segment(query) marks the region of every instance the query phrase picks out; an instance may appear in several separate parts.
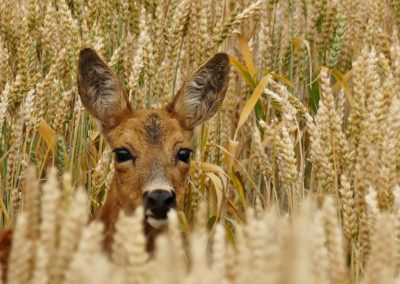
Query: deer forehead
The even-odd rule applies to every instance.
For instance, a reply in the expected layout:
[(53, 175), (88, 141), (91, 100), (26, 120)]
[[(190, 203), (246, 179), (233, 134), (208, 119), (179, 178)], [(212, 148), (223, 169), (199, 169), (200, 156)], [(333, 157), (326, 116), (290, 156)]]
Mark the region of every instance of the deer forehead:
[(192, 132), (185, 129), (181, 126), (178, 120), (173, 117), (170, 113), (162, 110), (139, 110), (134, 112), (123, 120), (120, 124), (113, 129), (105, 133), (105, 135), (110, 144), (113, 149), (120, 147), (131, 147), (136, 151), (141, 151), (150, 150), (154, 152), (161, 150), (171, 150), (175, 144), (182, 144), (186, 147), (190, 146)]
[[(178, 120), (173, 117), (170, 113), (162, 110), (138, 110), (123, 119), (120, 124), (113, 129), (103, 133), (113, 149), (124, 147), (130, 149), (137, 158), (133, 169), (130, 163), (122, 164), (116, 164), (117, 174), (122, 174), (124, 178), (132, 182), (144, 192), (149, 192), (161, 189), (171, 191), (175, 191), (175, 185), (174, 180), (181, 180), (186, 175), (186, 171), (180, 169), (176, 169), (176, 157), (177, 151), (181, 148), (189, 148), (191, 145), (191, 140), (192, 132), (187, 130), (181, 126)], [(132, 184), (125, 183), (130, 189)]]

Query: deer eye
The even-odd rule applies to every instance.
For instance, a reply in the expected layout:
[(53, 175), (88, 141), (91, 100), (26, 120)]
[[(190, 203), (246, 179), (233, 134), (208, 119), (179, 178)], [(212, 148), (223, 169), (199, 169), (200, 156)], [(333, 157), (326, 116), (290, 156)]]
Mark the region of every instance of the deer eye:
[(177, 154), (177, 159), (185, 163), (189, 163), (190, 157), (190, 155), (192, 151), (191, 149), (180, 149)]
[(114, 150), (115, 156), (115, 158), (116, 162), (120, 163), (125, 162), (129, 160), (133, 160), (134, 158), (127, 149), (123, 148), (119, 148)]

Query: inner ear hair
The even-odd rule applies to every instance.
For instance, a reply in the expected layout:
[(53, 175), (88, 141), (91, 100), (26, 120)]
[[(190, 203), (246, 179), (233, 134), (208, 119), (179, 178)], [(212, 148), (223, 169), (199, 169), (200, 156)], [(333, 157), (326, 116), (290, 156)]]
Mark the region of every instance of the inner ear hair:
[(82, 103), (89, 113), (97, 119), (104, 126), (111, 126), (125, 111), (130, 110), (129, 104), (127, 99), (124, 95), (119, 81), (117, 77), (114, 73), (93, 49), (85, 48), (80, 51), (78, 66), (78, 87), (79, 93)]
[(221, 105), (225, 95), (227, 87), (229, 70), (230, 68), (228, 56), (224, 53), (218, 53), (196, 70), (190, 78), (186, 80), (172, 102), (167, 106), (167, 110), (175, 114), (186, 128), (191, 129), (212, 117), (217, 111)]

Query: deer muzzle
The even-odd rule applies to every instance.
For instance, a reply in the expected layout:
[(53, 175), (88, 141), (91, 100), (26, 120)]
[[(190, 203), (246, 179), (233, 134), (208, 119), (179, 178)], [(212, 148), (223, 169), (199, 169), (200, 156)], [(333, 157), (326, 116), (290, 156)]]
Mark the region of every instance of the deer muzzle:
[(145, 213), (147, 220), (150, 225), (154, 227), (158, 227), (166, 223), (168, 211), (176, 207), (176, 199), (175, 192), (171, 191), (164, 190), (156, 190), (146, 193), (144, 197), (144, 203)]

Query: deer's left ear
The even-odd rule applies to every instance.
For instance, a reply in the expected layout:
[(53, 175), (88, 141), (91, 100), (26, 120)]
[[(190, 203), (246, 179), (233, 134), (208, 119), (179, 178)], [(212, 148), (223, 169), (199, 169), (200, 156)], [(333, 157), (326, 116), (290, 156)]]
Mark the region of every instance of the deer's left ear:
[(226, 93), (229, 69), (230, 69), (229, 60), (228, 56), (224, 53), (218, 53), (209, 60), (202, 66), (195, 71), (188, 81), (186, 81), (173, 100), (167, 107), (168, 111), (176, 115), (187, 129), (192, 129), (196, 126), (204, 122), (213, 116), (217, 111), (221, 105)]

